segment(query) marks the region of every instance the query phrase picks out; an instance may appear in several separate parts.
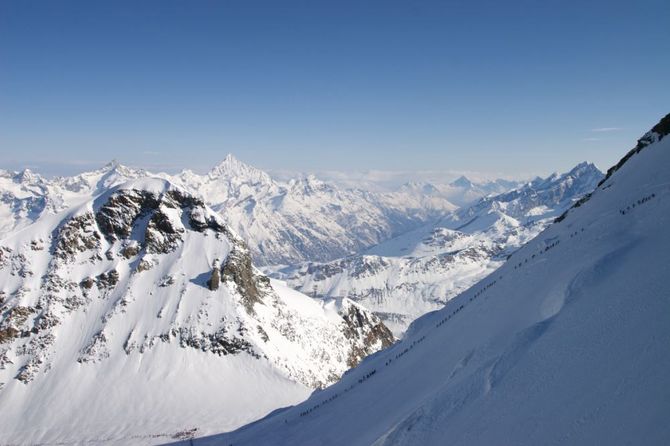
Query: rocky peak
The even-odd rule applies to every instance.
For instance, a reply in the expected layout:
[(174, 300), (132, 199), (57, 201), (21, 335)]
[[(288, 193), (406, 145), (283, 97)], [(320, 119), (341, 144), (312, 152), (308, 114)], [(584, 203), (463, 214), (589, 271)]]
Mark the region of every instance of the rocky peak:
[(350, 339), (358, 339), (363, 341), (357, 343), (350, 353), (346, 363), (351, 367), (356, 367), (365, 357), (378, 350), (388, 347), (393, 344), (395, 340), (392, 333), (382, 322), (379, 318), (351, 300), (344, 297), (339, 304), (340, 308), (339, 313), (343, 317), (345, 329), (344, 330), (345, 336)]
[(208, 174), (209, 180), (227, 181), (238, 184), (242, 183), (259, 184), (257, 183), (268, 184), (273, 183), (271, 177), (265, 172), (252, 166), (242, 162), (231, 154), (228, 154), (223, 161), (213, 168)]
[(472, 187), (473, 183), (465, 176), (460, 176), (460, 177), (450, 183), (450, 185), (455, 186), (453, 187), (458, 187), (467, 189)]

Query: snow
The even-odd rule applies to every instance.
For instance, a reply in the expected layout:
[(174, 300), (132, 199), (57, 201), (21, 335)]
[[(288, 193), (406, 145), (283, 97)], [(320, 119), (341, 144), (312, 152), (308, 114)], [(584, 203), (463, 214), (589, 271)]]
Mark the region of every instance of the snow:
[(427, 314), (413, 323), (402, 342), (367, 359), (336, 384), (297, 406), (278, 411), (258, 422), (228, 434), (197, 439), (189, 444), (280, 445), (321, 444), (325, 445), (482, 444), (534, 445), (539, 444), (670, 444), (670, 425), (665, 421), (670, 410), (670, 290), (664, 278), (670, 274), (670, 231), (670, 136), (636, 153), (596, 191), (586, 203), (570, 211), (564, 220), (549, 227), (513, 255), (500, 269), (449, 302), (443, 309)]
[(449, 212), (440, 219), (385, 241), (369, 249), (365, 253), (327, 262), (310, 262), (284, 267), (264, 268), (268, 274), (286, 280), (289, 285), (306, 293), (314, 293), (325, 298), (348, 297), (364, 305), (381, 317), (397, 338), (401, 337), (411, 322), (419, 316), (442, 307), (449, 300), (498, 268), (511, 253), (538, 234), (552, 221), (585, 194), (593, 190), (604, 175), (591, 164), (582, 163), (563, 175), (555, 174), (545, 179), (538, 179), (512, 191), (486, 197), (470, 206)]
[[(0, 335), (10, 334), (10, 340), (0, 343), (0, 444), (69, 443), (152, 444), (167, 441), (180, 432), (196, 429), (199, 435), (237, 428), (279, 407), (303, 401), (314, 388), (334, 381), (347, 370), (352, 351), (372, 352), (382, 347), (373, 342), (366, 344), (364, 331), (351, 336), (336, 304), (310, 298), (277, 282), (265, 286), (258, 272), (241, 270), (248, 267), (240, 260), (238, 274), (256, 274), (260, 296), (249, 311), (245, 303), (246, 296), (234, 280), (223, 278), (221, 286), (213, 292), (207, 285), (214, 263), (249, 254), (243, 242), (228, 229), (205, 226), (201, 231), (191, 228), (190, 221), (206, 222), (216, 213), (192, 197), (176, 204), (167, 192), (178, 190), (166, 180), (144, 177), (114, 187), (87, 201), (55, 214), (42, 215), (36, 222), (2, 240), (0, 247)], [(126, 237), (103, 234), (95, 213), (105, 206), (115, 206), (112, 197), (127, 196), (121, 207), (144, 196), (153, 193), (151, 203), (140, 209)], [(177, 238), (168, 249), (150, 251), (147, 244), (150, 221), (159, 212), (162, 224), (153, 228), (152, 236), (160, 244), (176, 234)], [(108, 287), (102, 279), (117, 273), (116, 283)], [(73, 246), (60, 246), (71, 230)], [(26, 311), (25, 319), (12, 317), (18, 311)], [(18, 329), (16, 337), (4, 329)], [(230, 348), (222, 342), (238, 343)]]
[[(324, 261), (359, 252), (387, 239), (431, 221), (465, 203), (469, 203), (490, 193), (510, 190), (516, 183), (501, 180), (482, 184), (450, 185), (423, 183), (409, 183), (392, 192), (378, 192), (357, 188), (343, 188), (310, 175), (292, 178), (287, 181), (276, 180), (263, 171), (243, 163), (229, 154), (222, 162), (203, 176), (188, 170), (176, 175), (134, 169), (112, 162), (100, 169), (71, 177), (63, 177), (47, 180), (29, 171), (20, 173), (0, 172), (0, 239), (48, 214), (52, 214), (84, 202), (128, 181), (151, 177), (163, 179), (205, 199), (249, 245), (257, 265), (265, 265), (312, 260)], [(143, 189), (161, 190), (160, 182), (152, 185), (135, 185)]]

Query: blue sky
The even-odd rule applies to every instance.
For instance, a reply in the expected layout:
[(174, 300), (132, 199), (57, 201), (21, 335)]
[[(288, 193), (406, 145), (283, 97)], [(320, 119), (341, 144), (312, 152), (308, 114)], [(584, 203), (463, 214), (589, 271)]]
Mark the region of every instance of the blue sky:
[(666, 1), (404, 1), (169, 1), (65, 1), (0, 0), (0, 167), (17, 169), (28, 165), (48, 174), (77, 172), (115, 158), (124, 163), (155, 169), (208, 168), (230, 153), (263, 169), (312, 170), (464, 170), (509, 175), (562, 171), (585, 159), (606, 169), (634, 144), (636, 138), (670, 110), (670, 3)]

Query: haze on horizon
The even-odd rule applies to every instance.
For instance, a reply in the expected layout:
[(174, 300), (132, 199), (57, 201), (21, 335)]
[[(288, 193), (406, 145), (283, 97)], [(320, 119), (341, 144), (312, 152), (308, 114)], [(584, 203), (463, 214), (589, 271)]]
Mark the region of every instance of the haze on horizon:
[(247, 163), (268, 171), (337, 172), (470, 172), (481, 176), (526, 177), (567, 170), (585, 159), (606, 170), (667, 109), (670, 62), (663, 54), (670, 54), (670, 4), (661, 0), (576, 2), (422, 2), (309, 2), (173, 1), (62, 2), (9, 0), (0, 4), (0, 168), (19, 169), (28, 166), (46, 175), (71, 174), (101, 166), (111, 159), (155, 171), (208, 170), (230, 152)]

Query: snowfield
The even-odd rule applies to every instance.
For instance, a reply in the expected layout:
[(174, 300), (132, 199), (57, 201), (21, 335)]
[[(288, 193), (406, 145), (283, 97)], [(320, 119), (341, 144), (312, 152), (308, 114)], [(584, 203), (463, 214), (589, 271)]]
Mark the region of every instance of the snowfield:
[(300, 405), (276, 411), (265, 419), (230, 433), (193, 440), (194, 445), (408, 445), (431, 444), (474, 445), (511, 444), (518, 445), (557, 444), (670, 445), (670, 284), (670, 137), (670, 114), (649, 133), (592, 194), (518, 251), (499, 269), (449, 302), (443, 309), (427, 314), (413, 323), (402, 341), (368, 358), (336, 384), (313, 395)]

